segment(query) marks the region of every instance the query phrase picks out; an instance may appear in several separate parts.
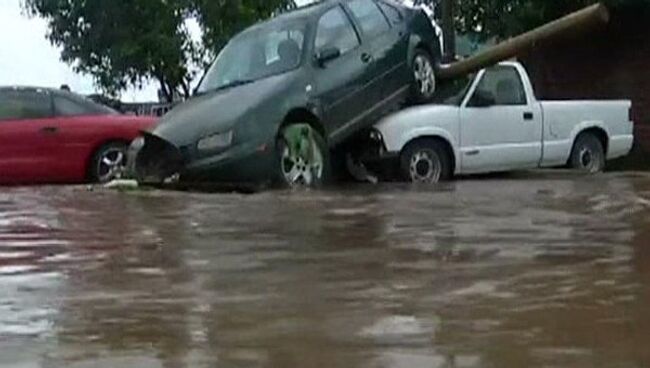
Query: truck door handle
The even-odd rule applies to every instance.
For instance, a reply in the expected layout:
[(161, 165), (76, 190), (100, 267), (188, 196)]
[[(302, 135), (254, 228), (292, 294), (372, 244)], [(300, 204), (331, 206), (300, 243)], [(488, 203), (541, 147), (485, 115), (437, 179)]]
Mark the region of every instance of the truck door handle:
[(44, 127), (40, 129), (40, 132), (46, 134), (54, 134), (58, 132), (58, 128), (57, 127), (53, 127), (49, 126), (48, 127)]
[(362, 62), (367, 63), (369, 63), (373, 58), (371, 57), (373, 56), (368, 53), (363, 53), (361, 56), (361, 58)]
[(534, 114), (531, 112), (524, 112), (523, 117), (524, 120), (529, 121), (534, 119)]

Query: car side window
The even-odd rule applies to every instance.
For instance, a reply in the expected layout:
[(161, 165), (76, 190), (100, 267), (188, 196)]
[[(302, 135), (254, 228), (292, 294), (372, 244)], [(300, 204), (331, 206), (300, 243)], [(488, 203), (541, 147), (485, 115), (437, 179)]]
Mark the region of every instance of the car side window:
[(373, 38), (389, 30), (390, 28), (388, 21), (377, 5), (373, 0), (354, 0), (348, 3), (348, 7), (358, 21), (364, 34), (368, 37)]
[(58, 116), (77, 116), (86, 115), (89, 113), (87, 108), (81, 104), (62, 96), (54, 96), (53, 98), (55, 110), (55, 114)]
[(52, 106), (50, 97), (48, 93), (43, 91), (6, 90), (0, 91), (0, 120), (17, 120), (36, 119), (49, 118), (52, 114)]
[(492, 105), (510, 106), (523, 105), (527, 104), (526, 94), (519, 74), (515, 67), (511, 66), (496, 66), (486, 70), (473, 95), (468, 106), (481, 106), (481, 99), (489, 98)]
[(381, 1), (380, 1), (376, 4), (378, 4), (383, 12), (393, 25), (395, 25), (401, 23), (403, 19), (402, 15), (399, 10), (394, 7), (393, 6)]
[(337, 6), (324, 14), (319, 20), (318, 25), (315, 46), (316, 50), (321, 50), (325, 48), (332, 47), (339, 48), (341, 55), (359, 46), (360, 42), (358, 37), (347, 16), (340, 7)]

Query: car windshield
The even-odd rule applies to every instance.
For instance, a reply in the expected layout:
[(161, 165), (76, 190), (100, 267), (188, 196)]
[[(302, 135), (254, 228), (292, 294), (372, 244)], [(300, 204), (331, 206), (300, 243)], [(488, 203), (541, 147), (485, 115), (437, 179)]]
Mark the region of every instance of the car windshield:
[(233, 86), (284, 73), (298, 67), (301, 61), (305, 42), (305, 24), (301, 22), (272, 24), (257, 28), (239, 35), (226, 45), (208, 71), (197, 90), (198, 93), (203, 93), (213, 90)]

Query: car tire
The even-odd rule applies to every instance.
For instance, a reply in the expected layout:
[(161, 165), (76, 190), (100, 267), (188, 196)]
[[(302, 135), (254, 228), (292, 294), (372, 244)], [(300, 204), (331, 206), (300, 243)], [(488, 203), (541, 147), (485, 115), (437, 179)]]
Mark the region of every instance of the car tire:
[(89, 180), (94, 183), (104, 184), (116, 179), (120, 178), (126, 169), (128, 147), (126, 143), (120, 142), (112, 142), (103, 145), (95, 152), (91, 160), (88, 172)]
[(410, 143), (403, 151), (400, 157), (400, 170), (402, 178), (407, 181), (412, 183), (427, 184), (433, 184), (451, 179), (452, 173), (452, 163), (451, 158), (446, 148), (442, 143), (434, 139), (424, 139)]
[(592, 133), (582, 133), (576, 140), (572, 152), (570, 160), (570, 167), (575, 170), (585, 173), (592, 174), (598, 173), (604, 171), (606, 163), (605, 151), (603, 145), (596, 135)]
[(319, 187), (329, 182), (331, 176), (330, 153), (327, 144), (319, 132), (306, 123), (297, 123), (288, 125), (281, 129), (276, 142), (278, 182), (283, 187)]
[(425, 103), (431, 100), (436, 92), (437, 84), (435, 69), (435, 65), (429, 53), (422, 49), (416, 49), (411, 63), (412, 83), (409, 102), (415, 104)]

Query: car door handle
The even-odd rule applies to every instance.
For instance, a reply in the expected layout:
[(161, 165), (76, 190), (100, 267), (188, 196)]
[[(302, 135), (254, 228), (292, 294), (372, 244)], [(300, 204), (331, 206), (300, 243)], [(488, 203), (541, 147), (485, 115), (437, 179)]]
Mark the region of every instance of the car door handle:
[(534, 119), (534, 114), (531, 112), (524, 112), (523, 117), (524, 120), (529, 121)]
[(44, 127), (40, 129), (40, 132), (46, 134), (54, 134), (58, 132), (58, 128), (57, 127), (53, 127), (49, 126), (48, 127)]
[(480, 150), (472, 150), (465, 153), (468, 156), (475, 156), (480, 154)]
[(371, 62), (373, 58), (369, 53), (363, 53), (361, 56), (361, 58), (362, 62), (367, 63)]

